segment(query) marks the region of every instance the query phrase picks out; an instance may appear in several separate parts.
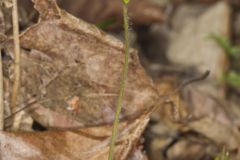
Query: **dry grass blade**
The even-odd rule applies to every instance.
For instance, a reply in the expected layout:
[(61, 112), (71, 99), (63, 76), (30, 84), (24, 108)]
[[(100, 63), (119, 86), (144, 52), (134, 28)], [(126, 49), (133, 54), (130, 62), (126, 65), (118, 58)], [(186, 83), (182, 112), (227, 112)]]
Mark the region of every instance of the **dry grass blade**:
[(3, 130), (4, 126), (4, 102), (3, 95), (4, 97), (3, 92), (3, 78), (2, 63), (2, 58), (0, 54), (0, 130)]
[[(11, 107), (13, 114), (16, 110), (16, 107), (18, 92), (20, 84), (20, 46), (19, 33), (18, 16), (17, 0), (13, 0), (12, 18), (13, 24), (13, 29), (14, 47), (14, 52), (15, 56), (14, 63), (14, 81), (12, 93), (11, 102)], [(14, 119), (13, 125), (13, 129), (17, 129), (17, 121), (16, 123)]]

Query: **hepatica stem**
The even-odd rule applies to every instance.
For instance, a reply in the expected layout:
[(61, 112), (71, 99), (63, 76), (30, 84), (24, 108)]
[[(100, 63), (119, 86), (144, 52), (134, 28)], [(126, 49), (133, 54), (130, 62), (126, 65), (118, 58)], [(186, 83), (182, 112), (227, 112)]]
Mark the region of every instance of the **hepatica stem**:
[(114, 156), (115, 143), (117, 138), (119, 120), (119, 116), (121, 112), (123, 101), (125, 91), (125, 87), (128, 73), (128, 69), (129, 53), (129, 30), (128, 15), (128, 11), (127, 6), (129, 2), (129, 0), (122, 0), (123, 4), (123, 9), (124, 31), (125, 47), (124, 45), (125, 52), (125, 56), (123, 69), (121, 79), (119, 92), (115, 114), (112, 131), (112, 135), (110, 145), (108, 160), (113, 160)]

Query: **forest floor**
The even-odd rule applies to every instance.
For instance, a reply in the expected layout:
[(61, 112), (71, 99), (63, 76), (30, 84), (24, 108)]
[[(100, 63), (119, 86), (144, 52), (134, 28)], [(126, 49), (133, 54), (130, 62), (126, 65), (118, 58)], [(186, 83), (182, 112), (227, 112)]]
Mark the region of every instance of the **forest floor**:
[[(131, 0), (128, 7), (130, 26), (130, 41), (131, 45), (128, 77), (116, 146), (115, 160), (240, 160), (240, 23), (240, 1), (236, 0)], [(21, 50), (21, 84), (17, 104), (19, 112), (11, 116), (10, 100), (13, 83), (13, 71), (14, 61), (12, 31), (11, 9), (9, 1), (4, 1), (0, 11), (0, 31), (1, 53), (3, 60), (5, 122), (5, 131), (0, 134), (1, 159), (6, 160), (14, 159), (19, 160), (49, 159), (72, 160), (78, 159), (99, 160), (107, 159), (108, 147), (111, 135), (111, 126), (113, 122), (120, 77), (124, 60), (124, 38), (122, 11), (122, 5), (120, 0), (56, 0), (32, 0), (20, 0), (18, 5), (19, 9), (20, 44)], [(11, 126), (14, 122), (18, 125), (13, 131)]]

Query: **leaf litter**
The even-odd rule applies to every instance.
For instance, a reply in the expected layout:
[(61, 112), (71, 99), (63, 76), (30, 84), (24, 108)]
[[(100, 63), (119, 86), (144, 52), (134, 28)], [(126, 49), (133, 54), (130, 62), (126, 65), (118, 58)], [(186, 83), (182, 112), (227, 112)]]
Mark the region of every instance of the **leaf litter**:
[[(34, 7), (39, 11), (40, 19), (38, 23), (31, 26), (24, 31), (20, 37), (21, 44), (22, 74), (20, 94), (18, 100), (18, 106), (24, 107), (29, 103), (34, 102), (28, 113), (32, 115), (35, 121), (48, 128), (57, 128), (61, 127), (75, 129), (72, 131), (49, 131), (41, 133), (2, 132), (1, 138), (1, 142), (2, 159), (95, 159), (107, 159), (108, 146), (111, 134), (111, 123), (113, 119), (116, 97), (118, 89), (118, 85), (119, 77), (124, 58), (123, 49), (123, 44), (118, 40), (101, 31), (94, 26), (87, 23), (72, 16), (63, 10), (59, 9), (55, 1), (49, 0), (34, 0)], [(140, 146), (139, 141), (141, 135), (149, 120), (148, 114), (144, 113), (150, 109), (154, 104), (157, 99), (158, 94), (154, 87), (152, 80), (147, 76), (140, 64), (135, 50), (131, 49), (130, 63), (126, 95), (124, 102), (123, 111), (121, 115), (121, 121), (117, 143), (117, 147), (115, 155), (115, 159), (127, 159), (131, 155), (136, 156), (134, 153), (138, 151)], [(6, 91), (8, 93), (12, 86), (13, 46), (12, 40), (9, 39), (4, 42), (3, 46), (8, 58), (3, 62), (7, 68), (4, 68), (4, 75), (9, 86)], [(9, 101), (9, 94), (4, 98)], [(9, 107), (9, 103), (5, 104)]]
[[(119, 84), (120, 74), (124, 59), (123, 43), (100, 30), (95, 26), (73, 16), (58, 7), (55, 1), (49, 0), (34, 0), (34, 6), (39, 13), (39, 18), (38, 22), (29, 26), (21, 35), (22, 83), (18, 103), (19, 109), (28, 106), (25, 110), (25, 126), (22, 130), (32, 130), (31, 125), (36, 122), (48, 130), (44, 132), (16, 132), (6, 131), (0, 133), (1, 148), (1, 159), (83, 159), (98, 160), (107, 159), (112, 124)], [(130, 69), (128, 77), (127, 87), (119, 129), (115, 156), (116, 160), (125, 160), (169, 159), (174, 160), (194, 158), (199, 159), (207, 158), (212, 159), (225, 147), (233, 160), (239, 156), (239, 145), (240, 141), (239, 132), (239, 109), (222, 98), (221, 95), (213, 96), (216, 90), (209, 87), (209, 82), (194, 85), (183, 90), (180, 95), (176, 94), (166, 97), (177, 88), (179, 79), (170, 80), (160, 76), (154, 82), (148, 77), (140, 63), (136, 50), (131, 48)], [(13, 40), (3, 34), (1, 38), (4, 56), (4, 77), (6, 116), (10, 116), (9, 107), (9, 95), (13, 81)], [(145, 17), (138, 10), (130, 9), (132, 21), (137, 25), (148, 24), (154, 22), (164, 22), (162, 12), (158, 6), (152, 5), (152, 1), (142, 0), (141, 2), (133, 1), (132, 6), (136, 5), (140, 8), (153, 10), (157, 18), (150, 14)], [(116, 1), (106, 1), (110, 9), (107, 15), (102, 14), (99, 19), (95, 15), (100, 12), (96, 9), (91, 12), (80, 5), (80, 10), (75, 12), (74, 14), (92, 23), (96, 23), (110, 17), (115, 14), (116, 21), (121, 23), (121, 12), (113, 7), (121, 5)], [(156, 138), (149, 142), (147, 136), (143, 145), (142, 133), (148, 136), (153, 134)], [(6, 128), (10, 125), (11, 117), (6, 120)], [(149, 121), (156, 121), (156, 124), (148, 126)], [(142, 150), (147, 149), (148, 157)], [(220, 72), (226, 66), (220, 66)], [(100, 1), (93, 4), (98, 6)], [(154, 110), (159, 107), (158, 111)], [(81, 17), (80, 13), (84, 13)]]

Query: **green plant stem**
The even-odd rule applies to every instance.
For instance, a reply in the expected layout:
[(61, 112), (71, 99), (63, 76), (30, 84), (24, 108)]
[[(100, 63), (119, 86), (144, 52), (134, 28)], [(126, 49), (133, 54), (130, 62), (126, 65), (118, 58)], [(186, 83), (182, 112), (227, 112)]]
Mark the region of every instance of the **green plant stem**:
[(114, 121), (112, 131), (112, 135), (110, 145), (108, 160), (113, 160), (114, 154), (115, 143), (117, 138), (117, 134), (119, 121), (119, 117), (121, 112), (125, 90), (126, 80), (127, 80), (129, 55), (129, 29), (128, 18), (127, 3), (124, 3), (123, 1), (123, 9), (124, 27), (125, 46), (125, 58), (124, 63), (121, 80), (120, 84), (119, 97), (118, 95), (117, 105), (115, 113)]

